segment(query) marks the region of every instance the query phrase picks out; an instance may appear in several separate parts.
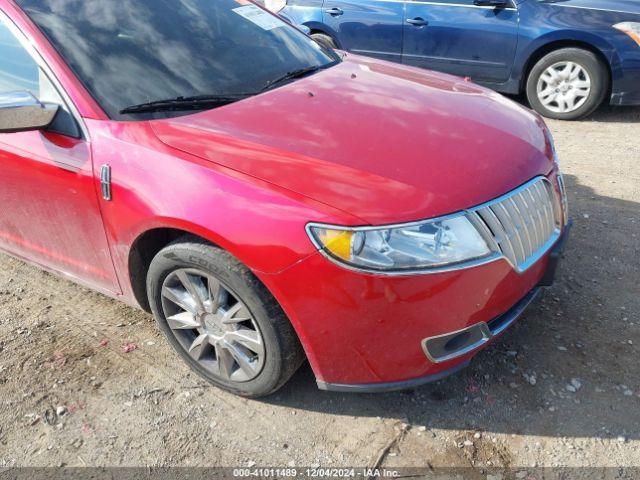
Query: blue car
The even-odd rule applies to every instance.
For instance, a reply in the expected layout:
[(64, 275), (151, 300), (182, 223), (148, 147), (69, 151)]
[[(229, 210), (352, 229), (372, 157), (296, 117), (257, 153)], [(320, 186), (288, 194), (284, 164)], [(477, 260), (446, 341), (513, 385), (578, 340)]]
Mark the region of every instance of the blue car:
[(275, 0), (266, 0), (266, 5), (292, 23), (309, 28), (315, 39), (324, 45), (405, 64), (470, 77), (476, 82), (507, 94), (525, 93), (532, 107), (546, 117), (570, 120), (587, 116), (606, 100), (615, 105), (640, 105), (640, 0)]

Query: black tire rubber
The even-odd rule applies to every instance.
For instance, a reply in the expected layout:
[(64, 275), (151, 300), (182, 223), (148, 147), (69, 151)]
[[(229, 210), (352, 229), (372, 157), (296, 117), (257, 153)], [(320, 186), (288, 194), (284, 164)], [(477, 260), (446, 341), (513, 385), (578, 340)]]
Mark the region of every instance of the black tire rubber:
[[(610, 88), (610, 77), (607, 67), (597, 55), (590, 51), (579, 48), (563, 48), (549, 53), (539, 60), (529, 72), (526, 85), (526, 94), (531, 107), (540, 114), (548, 118), (563, 120), (577, 120), (589, 116), (603, 103)], [(592, 84), (592, 89), (588, 99), (579, 109), (569, 113), (558, 113), (548, 110), (537, 97), (537, 87), (538, 79), (547, 68), (554, 64), (563, 61), (570, 61), (581, 65), (589, 74)]]
[[(184, 237), (173, 242), (158, 253), (151, 263), (147, 277), (147, 292), (154, 317), (173, 348), (190, 367), (194, 371), (215, 386), (244, 397), (261, 397), (273, 393), (285, 384), (305, 360), (305, 355), (293, 327), (277, 302), (266, 288), (249, 270), (230, 254), (194, 237)], [(264, 366), (260, 374), (254, 379), (247, 382), (228, 382), (211, 375), (189, 356), (172, 333), (163, 313), (161, 297), (162, 285), (169, 274), (178, 268), (198, 268), (218, 278), (238, 296), (251, 312), (263, 337), (266, 352)]]
[(314, 33), (310, 35), (312, 39), (313, 39), (319, 43), (327, 48), (332, 49), (336, 49), (338, 48), (336, 42), (329, 36), (325, 34), (321, 33)]

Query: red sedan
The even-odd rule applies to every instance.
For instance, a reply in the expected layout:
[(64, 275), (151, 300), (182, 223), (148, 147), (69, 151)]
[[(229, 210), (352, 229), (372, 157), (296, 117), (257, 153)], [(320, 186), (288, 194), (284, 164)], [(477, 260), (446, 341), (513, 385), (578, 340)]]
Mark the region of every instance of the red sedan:
[(0, 247), (7, 252), (104, 293), (151, 311), (171, 344), (189, 366), (217, 386), (245, 396), (267, 395), (282, 386), (307, 358), (321, 388), (329, 390), (378, 391), (411, 387), (454, 373), (516, 320), (542, 287), (551, 283), (568, 228), (566, 199), (551, 136), (539, 116), (494, 93), (458, 78), (331, 51), (251, 2), (236, 0), (0, 0)]

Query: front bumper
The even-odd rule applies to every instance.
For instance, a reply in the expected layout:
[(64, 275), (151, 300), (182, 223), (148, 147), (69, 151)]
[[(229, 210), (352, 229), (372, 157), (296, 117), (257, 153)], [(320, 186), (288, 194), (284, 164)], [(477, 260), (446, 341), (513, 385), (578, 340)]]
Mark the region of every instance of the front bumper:
[(640, 106), (640, 89), (635, 91), (621, 92), (612, 93), (610, 104), (613, 106)]
[[(361, 384), (334, 384), (317, 381), (318, 386), (321, 390), (347, 392), (376, 393), (408, 389), (443, 379), (465, 368), (471, 360), (467, 359), (455, 366), (439, 373), (405, 381), (383, 383)], [(488, 323), (476, 324), (473, 328), (481, 326), (486, 330), (481, 340), (470, 345), (471, 348), (461, 348), (458, 355), (453, 355), (449, 360), (467, 356), (472, 353), (479, 351), (494, 338), (500, 335), (520, 317), (525, 310), (538, 296), (540, 292), (540, 287), (536, 287), (511, 309), (507, 312)], [(465, 333), (469, 329), (451, 334), (452, 339)], [(434, 363), (440, 363), (432, 359), (430, 360)]]
[(410, 388), (443, 378), (463, 368), (488, 341), (461, 355), (441, 362), (430, 361), (423, 349), (422, 340), (457, 332), (483, 323), (494, 326), (490, 341), (515, 321), (534, 298), (541, 286), (551, 285), (569, 230), (568, 226), (550, 251), (524, 272), (520, 274), (504, 259), (473, 268), (436, 274), (403, 277), (370, 275), (350, 271), (327, 261), (319, 252), (278, 274), (260, 276), (287, 314), (298, 334), (321, 389), (338, 391), (377, 392)]
[(616, 106), (635, 106), (640, 105), (640, 49), (637, 44), (624, 35), (622, 42), (618, 45), (616, 50), (618, 54), (612, 65), (612, 82), (610, 104)]
[[(458, 358), (465, 358), (462, 362), (451, 368), (438, 373), (414, 379), (397, 382), (362, 384), (337, 384), (329, 383), (318, 380), (317, 384), (321, 390), (332, 391), (362, 393), (377, 393), (409, 389), (440, 380), (458, 372), (468, 366), (471, 359), (469, 355), (476, 354), (494, 339), (498, 337), (503, 333), (520, 318), (530, 304), (537, 299), (543, 287), (549, 287), (553, 285), (560, 260), (570, 233), (573, 222), (569, 222), (560, 238), (548, 254), (546, 271), (539, 284), (535, 287), (522, 299), (506, 312), (487, 323), (483, 322), (470, 328), (479, 328), (483, 330), (483, 334), (481, 340), (473, 342), (468, 345), (459, 344), (458, 353), (452, 352), (446, 361)], [(431, 357), (426, 346), (429, 339), (425, 339), (422, 343), (428, 358), (434, 363), (442, 363)], [(456, 336), (462, 335), (466, 330), (443, 336), (449, 337), (452, 342)]]

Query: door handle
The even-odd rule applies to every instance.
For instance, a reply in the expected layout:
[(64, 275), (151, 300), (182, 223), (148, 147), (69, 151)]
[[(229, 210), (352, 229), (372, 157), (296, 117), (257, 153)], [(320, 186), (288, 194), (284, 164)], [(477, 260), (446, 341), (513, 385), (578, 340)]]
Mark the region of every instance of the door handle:
[(339, 8), (335, 7), (330, 9), (325, 10), (326, 13), (333, 16), (339, 16), (344, 14), (343, 10)]
[(407, 24), (408, 23), (415, 26), (425, 26), (429, 24), (429, 22), (420, 17), (415, 17), (417, 18), (409, 19), (407, 20)]

